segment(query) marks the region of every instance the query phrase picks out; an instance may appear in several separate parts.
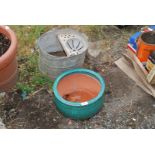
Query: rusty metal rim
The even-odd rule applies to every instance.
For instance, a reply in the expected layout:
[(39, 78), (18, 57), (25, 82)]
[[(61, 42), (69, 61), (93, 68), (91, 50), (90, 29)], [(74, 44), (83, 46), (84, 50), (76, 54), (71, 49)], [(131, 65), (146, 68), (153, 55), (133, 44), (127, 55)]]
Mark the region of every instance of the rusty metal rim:
[[(143, 32), (140, 36), (139, 38), (142, 43), (143, 41), (143, 44), (153, 46), (155, 46), (155, 44), (151, 44), (144, 41), (142, 37), (144, 35), (147, 33), (152, 33), (154, 31), (148, 31), (150, 32)], [(155, 32), (154, 32), (154, 33), (155, 33)]]

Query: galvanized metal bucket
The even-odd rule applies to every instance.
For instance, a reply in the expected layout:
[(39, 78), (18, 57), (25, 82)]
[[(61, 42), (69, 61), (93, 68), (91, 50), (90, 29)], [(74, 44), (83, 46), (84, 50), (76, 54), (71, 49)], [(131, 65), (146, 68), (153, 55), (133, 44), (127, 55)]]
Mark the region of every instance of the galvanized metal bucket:
[[(39, 49), (39, 67), (40, 71), (48, 76), (52, 79), (54, 80), (59, 74), (66, 70), (74, 69), (75, 68), (82, 67), (83, 63), (84, 63), (85, 55), (88, 49), (87, 37), (83, 34), (71, 29), (63, 29), (59, 30), (55, 30), (49, 31), (41, 36), (37, 41), (37, 45)], [(79, 54), (74, 56), (66, 57), (68, 56), (56, 56), (53, 54), (60, 51), (64, 51), (58, 39), (57, 35), (62, 33), (70, 33), (78, 35), (82, 38), (84, 45), (83, 51)]]

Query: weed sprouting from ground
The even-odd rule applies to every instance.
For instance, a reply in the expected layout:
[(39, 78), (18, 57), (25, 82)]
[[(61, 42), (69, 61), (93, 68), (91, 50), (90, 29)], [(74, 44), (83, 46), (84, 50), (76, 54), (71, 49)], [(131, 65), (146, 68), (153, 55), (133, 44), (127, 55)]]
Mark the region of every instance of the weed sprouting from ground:
[(18, 81), (16, 87), (16, 89), (21, 91), (22, 93), (24, 92), (27, 94), (31, 93), (37, 90), (41, 87), (47, 87), (47, 89), (51, 89), (53, 83), (52, 80), (45, 75), (41, 74), (38, 67), (38, 61), (39, 55), (35, 47), (36, 41), (39, 37), (39, 36), (45, 32), (50, 28), (46, 26), (11, 26), (12, 28), (15, 32), (17, 36), (18, 40), (18, 62), (19, 66), (18, 68), (19, 74)]
[(52, 80), (45, 75), (41, 74), (38, 68), (38, 53), (33, 53), (26, 57), (23, 64), (22, 62), (19, 66), (19, 82), (17, 84), (17, 89), (21, 90), (22, 92), (31, 93), (34, 91), (38, 90), (41, 87), (47, 87), (47, 89), (51, 89), (53, 82)]

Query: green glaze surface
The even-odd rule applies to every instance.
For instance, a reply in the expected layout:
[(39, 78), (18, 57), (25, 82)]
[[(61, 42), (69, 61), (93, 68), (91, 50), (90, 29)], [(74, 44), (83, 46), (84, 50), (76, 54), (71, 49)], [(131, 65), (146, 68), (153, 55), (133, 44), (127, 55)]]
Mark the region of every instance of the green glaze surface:
[[(64, 114), (64, 116), (77, 120), (82, 120), (87, 119), (95, 115), (102, 107), (104, 103), (104, 99), (105, 83), (103, 78), (97, 73), (91, 70), (80, 68), (76, 69), (70, 70), (64, 72), (57, 77), (55, 81), (53, 86), (54, 98), (54, 102), (57, 108), (60, 112)], [(101, 89), (97, 97), (96, 97), (92, 99), (87, 102), (87, 105), (82, 105), (82, 104), (78, 102), (73, 102), (75, 103), (66, 100), (61, 97), (58, 92), (57, 87), (60, 80), (66, 76), (73, 74), (75, 73), (80, 73), (85, 74), (91, 76), (95, 78), (99, 81), (101, 85)]]

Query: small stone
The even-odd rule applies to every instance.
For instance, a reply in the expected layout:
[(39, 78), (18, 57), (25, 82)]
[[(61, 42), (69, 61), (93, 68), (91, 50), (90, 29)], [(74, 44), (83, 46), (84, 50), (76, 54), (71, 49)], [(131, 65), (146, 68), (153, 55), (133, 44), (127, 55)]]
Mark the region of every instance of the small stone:
[(88, 53), (89, 55), (95, 58), (98, 56), (99, 56), (99, 55), (101, 51), (100, 50), (90, 49), (89, 48)]
[(56, 122), (56, 119), (54, 117), (53, 121)]
[(72, 121), (70, 119), (68, 122), (68, 125), (71, 125), (72, 123)]
[(145, 117), (143, 118), (147, 120), (149, 118), (147, 116), (143, 116)]
[(100, 71), (105, 72), (105, 70), (103, 69)]
[(2, 97), (3, 99), (6, 93), (5, 92), (1, 92), (3, 93), (0, 93), (0, 100)]
[(134, 121), (136, 121), (136, 119), (134, 118), (131, 119)]
[(15, 109), (12, 109), (8, 112), (12, 113), (15, 112)]
[(4, 92), (2, 93), (0, 93), (0, 103), (4, 102), (3, 101), (3, 97), (4, 98), (6, 93)]
[(101, 45), (97, 42), (90, 42), (89, 44), (88, 55), (95, 58), (98, 57), (101, 52), (102, 49), (101, 49), (99, 45)]
[(3, 122), (2, 121), (1, 117), (0, 120), (0, 129), (6, 129), (6, 128)]

